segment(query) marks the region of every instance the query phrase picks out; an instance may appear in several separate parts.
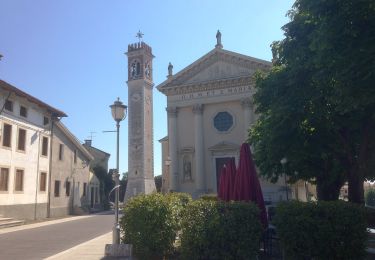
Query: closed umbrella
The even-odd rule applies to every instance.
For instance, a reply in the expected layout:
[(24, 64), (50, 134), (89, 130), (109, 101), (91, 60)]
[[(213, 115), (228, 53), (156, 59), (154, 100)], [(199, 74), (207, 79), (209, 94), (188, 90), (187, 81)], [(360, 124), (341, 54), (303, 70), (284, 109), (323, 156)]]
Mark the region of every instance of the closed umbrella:
[(220, 171), (219, 184), (218, 198), (222, 200), (225, 200), (226, 194), (226, 176), (227, 174), (226, 169), (226, 165), (223, 165)]
[(233, 198), (234, 196), (234, 200), (241, 201), (251, 201), (257, 204), (261, 212), (260, 218), (263, 225), (265, 228), (268, 225), (267, 216), (263, 195), (258, 177), (256, 171), (255, 165), (253, 161), (251, 153), (249, 144), (243, 143), (241, 147), (239, 163), (235, 180)]
[(225, 198), (226, 201), (234, 200), (234, 188), (236, 172), (236, 167), (234, 158), (231, 158), (226, 165), (227, 165), (226, 170), (226, 184), (227, 182), (226, 190), (227, 192)]

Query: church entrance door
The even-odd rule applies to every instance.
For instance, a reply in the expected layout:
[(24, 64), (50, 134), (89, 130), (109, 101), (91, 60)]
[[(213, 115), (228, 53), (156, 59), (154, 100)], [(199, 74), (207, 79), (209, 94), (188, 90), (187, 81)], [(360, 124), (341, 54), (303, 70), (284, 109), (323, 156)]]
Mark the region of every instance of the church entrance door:
[(234, 160), (234, 157), (222, 157), (220, 158), (216, 158), (216, 175), (217, 189), (217, 193), (219, 189), (219, 183), (221, 170), (225, 163), (229, 162), (229, 160), (233, 158)]

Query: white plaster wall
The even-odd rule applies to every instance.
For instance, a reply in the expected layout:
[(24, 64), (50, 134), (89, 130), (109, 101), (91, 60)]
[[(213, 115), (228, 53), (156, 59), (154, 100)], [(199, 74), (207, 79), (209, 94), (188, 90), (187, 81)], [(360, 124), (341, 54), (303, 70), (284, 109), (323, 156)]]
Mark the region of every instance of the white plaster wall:
[[(82, 206), (88, 203), (88, 193), (84, 198), (83, 193), (83, 183), (89, 183), (89, 166), (84, 167), (83, 160), (85, 160), (82, 154), (77, 148), (66, 136), (61, 130), (56, 127), (55, 126), (53, 140), (52, 172), (51, 187), (51, 209), (56, 208), (68, 208), (72, 206), (74, 195), (74, 206)], [(54, 197), (55, 180), (60, 180), (60, 197)], [(59, 150), (60, 144), (64, 144), (63, 160), (59, 160)], [(66, 197), (66, 181), (70, 181), (70, 195)], [(74, 164), (74, 150), (77, 150), (77, 162)], [(73, 179), (75, 185), (73, 190)]]
[[(234, 144), (240, 146), (244, 140), (243, 139), (244, 126), (243, 123), (243, 111), (241, 106), (240, 101), (233, 101), (231, 102), (226, 102), (214, 104), (206, 104), (204, 111), (204, 132), (205, 152), (206, 158), (205, 156), (206, 180), (206, 189), (213, 192), (217, 192), (216, 181), (216, 171), (215, 158), (212, 154), (208, 149), (208, 148), (220, 143), (221, 142), (226, 142)], [(233, 127), (227, 132), (220, 132), (214, 127), (213, 122), (214, 117), (216, 116), (218, 112), (225, 112), (225, 111), (230, 113), (233, 117), (234, 121)], [(232, 151), (225, 154), (221, 154), (217, 157), (227, 157), (235, 156)]]
[[(47, 172), (47, 189), (48, 185), (49, 157), (41, 156), (38, 151), (41, 150), (41, 136), (45, 136), (49, 138), (50, 134), (50, 126), (42, 127), (43, 123), (43, 118), (46, 114), (44, 110), (39, 108), (25, 100), (11, 95), (9, 100), (13, 101), (13, 113), (5, 110), (1, 114), (0, 118), (1, 136), (2, 134), (3, 122), (12, 125), (12, 131), (11, 148), (3, 147), (0, 139), (0, 166), (10, 168), (9, 175), (8, 192), (0, 192), (0, 205), (30, 204), (37, 203), (47, 203), (47, 190), (43, 192), (39, 191), (40, 172)], [(23, 191), (14, 191), (15, 181), (15, 172), (18, 168), (24, 170), (24, 178)], [(26, 130), (26, 148), (25, 152), (21, 151), (17, 151), (18, 128), (22, 128)], [(19, 116), (20, 105), (25, 106), (28, 110), (27, 118)], [(0, 103), (0, 107), (2, 107), (7, 93), (1, 92)]]

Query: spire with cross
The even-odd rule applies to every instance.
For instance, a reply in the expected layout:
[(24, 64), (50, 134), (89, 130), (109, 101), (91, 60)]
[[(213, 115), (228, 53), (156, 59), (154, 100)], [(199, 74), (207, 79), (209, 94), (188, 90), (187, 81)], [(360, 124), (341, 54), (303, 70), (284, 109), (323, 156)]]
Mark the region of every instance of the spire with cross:
[(139, 39), (139, 43), (143, 42), (142, 41), (143, 36), (144, 34), (139, 30), (137, 34), (136, 33), (136, 37)]

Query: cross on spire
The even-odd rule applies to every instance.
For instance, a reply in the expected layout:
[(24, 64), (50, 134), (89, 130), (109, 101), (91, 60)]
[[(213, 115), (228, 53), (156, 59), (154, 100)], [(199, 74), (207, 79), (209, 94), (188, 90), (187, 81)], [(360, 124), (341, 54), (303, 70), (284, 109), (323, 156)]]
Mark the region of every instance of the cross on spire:
[(136, 37), (139, 39), (139, 43), (143, 41), (142, 40), (144, 34), (139, 30), (137, 34), (136, 33)]

